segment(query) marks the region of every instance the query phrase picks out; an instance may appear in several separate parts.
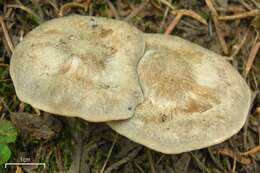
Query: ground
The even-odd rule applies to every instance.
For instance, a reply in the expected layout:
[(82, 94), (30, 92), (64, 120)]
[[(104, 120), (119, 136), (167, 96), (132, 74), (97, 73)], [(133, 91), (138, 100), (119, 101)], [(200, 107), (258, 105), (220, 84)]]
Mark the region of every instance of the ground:
[[(89, 0), (5, 0), (0, 0), (0, 20), (1, 24), (0, 31), (1, 35), (0, 46), (0, 109), (1, 119), (10, 120), (15, 126), (18, 132), (18, 136), (15, 143), (10, 143), (9, 146), (12, 152), (12, 156), (8, 162), (46, 162), (46, 168), (33, 166), (13, 167), (6, 169), (1, 164), (0, 172), (53, 172), (90, 173), (94, 172), (115, 173), (156, 173), (180, 173), (184, 172), (195, 173), (205, 172), (210, 173), (236, 173), (260, 173), (260, 167), (260, 112), (260, 96), (259, 92), (260, 78), (260, 16), (259, 12), (260, 6), (259, 0), (208, 0), (202, 1), (194, 0)], [(175, 155), (167, 155), (155, 152), (118, 135), (103, 123), (89, 123), (77, 118), (67, 118), (48, 114), (34, 109), (28, 105), (19, 101), (15, 93), (8, 69), (13, 49), (28, 32), (43, 22), (50, 19), (68, 15), (73, 13), (97, 16), (103, 16), (125, 20), (147, 33), (165, 33), (179, 36), (209, 49), (219, 54), (228, 56), (228, 60), (242, 75), (252, 90), (254, 96), (251, 110), (246, 123), (241, 131), (230, 139), (220, 144), (208, 148)], [(32, 114), (41, 114), (38, 117)]]

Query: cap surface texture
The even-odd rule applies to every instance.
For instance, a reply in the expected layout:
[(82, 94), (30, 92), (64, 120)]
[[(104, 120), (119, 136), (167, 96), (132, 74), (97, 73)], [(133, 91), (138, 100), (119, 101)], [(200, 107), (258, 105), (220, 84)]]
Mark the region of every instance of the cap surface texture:
[(75, 15), (51, 20), (46, 22), (27, 34), (23, 41), (17, 46), (12, 57), (10, 71), (14, 84), (17, 95), (21, 100), (35, 107), (48, 112), (61, 115), (79, 117), (89, 121), (97, 122), (130, 118), (133, 114), (136, 106), (143, 101), (143, 97), (136, 69), (137, 64), (144, 52), (145, 44), (141, 33), (139, 30), (125, 22), (115, 20), (106, 18)]
[(144, 95), (144, 102), (137, 107), (135, 114), (131, 119), (127, 120), (107, 122), (109, 126), (122, 135), (136, 142), (163, 153), (173, 154), (185, 152), (210, 146), (224, 141), (239, 131), (245, 122), (249, 110), (251, 95), (247, 84), (235, 69), (219, 55), (190, 42), (177, 37), (154, 34), (144, 34), (147, 46), (146, 51), (138, 66), (138, 72)]

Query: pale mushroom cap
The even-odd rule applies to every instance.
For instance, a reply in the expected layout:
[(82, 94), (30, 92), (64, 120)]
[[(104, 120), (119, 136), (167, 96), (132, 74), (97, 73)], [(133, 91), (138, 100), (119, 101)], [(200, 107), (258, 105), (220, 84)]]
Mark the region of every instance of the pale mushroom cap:
[(10, 72), (12, 77), (17, 95), (21, 100), (32, 105), (32, 106), (51, 113), (68, 116), (73, 116), (80, 117), (86, 120), (96, 122), (131, 118), (133, 114), (136, 106), (143, 101), (143, 97), (138, 78), (136, 68), (137, 64), (144, 52), (145, 43), (142, 36), (141, 32), (132, 26), (124, 22), (100, 17), (91, 17), (75, 15), (51, 20), (41, 25), (29, 33), (24, 39), (16, 48), (11, 60)]
[(246, 83), (236, 70), (227, 62), (221, 56), (183, 39), (176, 37), (154, 34), (145, 34), (147, 49), (138, 66), (138, 72), (144, 93), (145, 101), (137, 107), (134, 117), (128, 120), (108, 122), (108, 125), (121, 134), (136, 142), (163, 153), (173, 154), (185, 152), (210, 146), (224, 141), (239, 131), (245, 122), (249, 109), (251, 97), (250, 90)]

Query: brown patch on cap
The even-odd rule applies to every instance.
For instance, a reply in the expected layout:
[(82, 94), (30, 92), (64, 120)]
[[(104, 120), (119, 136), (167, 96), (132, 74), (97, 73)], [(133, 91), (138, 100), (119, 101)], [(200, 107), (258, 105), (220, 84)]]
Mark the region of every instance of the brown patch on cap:
[(104, 29), (102, 26), (100, 34), (101, 39), (102, 38), (107, 37), (109, 35), (113, 34), (113, 30), (111, 29)]
[(141, 66), (139, 71), (141, 80), (144, 81), (144, 87), (149, 87), (147, 95), (152, 95), (156, 99), (163, 99), (167, 104), (171, 104), (173, 109), (175, 113), (184, 115), (182, 113), (190, 114), (198, 112), (203, 112), (209, 110), (212, 106), (220, 103), (219, 98), (214, 89), (198, 84), (194, 79), (192, 72), (192, 68), (190, 64), (183, 57), (178, 51), (167, 51), (161, 49), (161, 51), (156, 51), (151, 53), (149, 60), (143, 62)]

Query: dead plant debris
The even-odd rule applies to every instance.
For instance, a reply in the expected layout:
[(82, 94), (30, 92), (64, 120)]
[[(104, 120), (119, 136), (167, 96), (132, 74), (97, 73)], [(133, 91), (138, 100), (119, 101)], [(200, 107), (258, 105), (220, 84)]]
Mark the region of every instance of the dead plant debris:
[(253, 92), (260, 91), (260, 72), (259, 11), (260, 3), (256, 0), (240, 0), (236, 1), (214, 0), (197, 1), (183, 0), (70, 0), (63, 1), (53, 0), (37, 0), (0, 0), (0, 37), (0, 113), (2, 118), (10, 119), (20, 131), (16, 144), (11, 145), (12, 155), (10, 162), (18, 162), (25, 161), (46, 163), (46, 169), (39, 167), (10, 167), (6, 169), (0, 164), (0, 172), (6, 173), (13, 172), (37, 172), (44, 173), (76, 171), (86, 173), (102, 172), (106, 173), (115, 172), (134, 173), (157, 172), (161, 173), (184, 172), (198, 173), (202, 172), (217, 173), (259, 173), (260, 167), (260, 137), (260, 103), (257, 96), (252, 106), (253, 111), (249, 112), (248, 122), (241, 131), (226, 142), (209, 148), (176, 155), (165, 155), (145, 148), (121, 136), (115, 137), (115, 133), (104, 124), (87, 123), (79, 119), (59, 117), (48, 115), (46, 119), (44, 113), (39, 111), (26, 104), (21, 103), (17, 98), (11, 81), (5, 81), (10, 79), (8, 68), (11, 56), (15, 46), (31, 30), (43, 22), (53, 18), (74, 14), (101, 16), (126, 20), (145, 32), (154, 33), (163, 31), (167, 34), (177, 35), (220, 53), (231, 57), (230, 61), (239, 72), (244, 75)]

